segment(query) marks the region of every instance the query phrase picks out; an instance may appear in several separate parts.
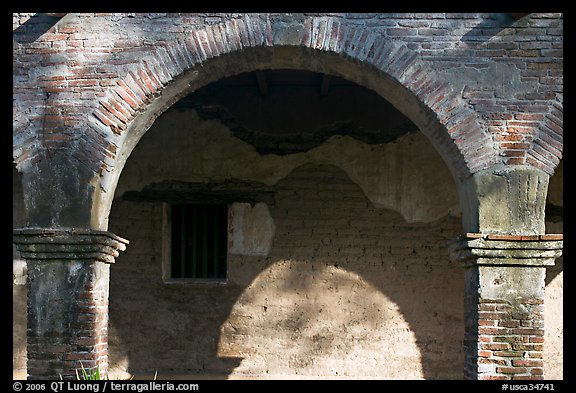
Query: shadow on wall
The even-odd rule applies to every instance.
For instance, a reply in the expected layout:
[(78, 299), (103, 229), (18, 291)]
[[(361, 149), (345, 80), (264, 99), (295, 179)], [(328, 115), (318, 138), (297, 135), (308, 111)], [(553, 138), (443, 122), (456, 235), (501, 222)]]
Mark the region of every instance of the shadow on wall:
[(277, 228), (273, 247), (268, 257), (230, 256), (228, 285), (164, 285), (161, 279), (161, 208), (158, 204), (115, 201), (111, 215), (112, 232), (121, 234), (131, 240), (130, 248), (120, 256), (111, 273), (109, 350), (111, 369), (125, 369), (135, 376), (152, 373), (179, 375), (193, 374), (228, 375), (239, 374), (282, 378), (296, 375), (328, 377), (370, 377), (412, 379), (461, 379), (464, 363), (462, 348), (463, 328), (463, 270), (449, 263), (445, 243), (461, 232), (459, 217), (446, 217), (433, 223), (407, 224), (398, 213), (373, 207), (356, 184), (341, 170), (333, 166), (304, 165), (277, 184), (276, 206), (270, 208)]
[(48, 31), (50, 31), (61, 18), (61, 16), (54, 16), (54, 14), (37, 13), (28, 19), (28, 20), (13, 31), (13, 38), (16, 43), (31, 43), (35, 41)]
[(484, 19), (467, 33), (462, 36), (461, 40), (464, 42), (471, 42), (475, 43), (488, 41), (505, 29), (513, 25), (518, 20), (512, 15), (518, 15), (520, 14), (498, 13), (491, 13), (488, 18)]
[[(13, 373), (26, 376), (26, 357), (27, 353), (26, 346), (27, 312), (27, 291), (26, 282), (27, 274), (26, 261), (20, 257), (20, 254), (13, 244), (13, 315), (13, 338), (12, 342), (13, 346)], [(21, 175), (13, 166), (13, 228), (20, 228), (26, 226), (26, 221), (24, 211), (24, 199), (21, 179)]]

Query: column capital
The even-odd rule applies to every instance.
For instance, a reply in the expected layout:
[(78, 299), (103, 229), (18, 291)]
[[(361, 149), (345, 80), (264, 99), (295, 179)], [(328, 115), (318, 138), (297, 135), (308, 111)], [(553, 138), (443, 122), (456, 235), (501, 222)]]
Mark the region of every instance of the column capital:
[(466, 233), (448, 243), (451, 261), (463, 261), (466, 267), (482, 265), (503, 266), (521, 266), (540, 267), (553, 266), (556, 258), (561, 257), (563, 246), (563, 234), (518, 235), (474, 233)]
[(110, 232), (90, 229), (74, 228), (21, 228), (13, 230), (13, 240), (23, 259), (32, 260), (70, 260), (91, 262), (96, 261), (113, 264), (120, 251), (125, 250), (129, 241)]

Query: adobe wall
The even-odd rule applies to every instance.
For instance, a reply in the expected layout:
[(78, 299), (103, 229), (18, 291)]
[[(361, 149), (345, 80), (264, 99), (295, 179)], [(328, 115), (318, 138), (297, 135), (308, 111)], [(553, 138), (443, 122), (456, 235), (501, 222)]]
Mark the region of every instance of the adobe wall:
[[(160, 203), (116, 200), (110, 219), (112, 230), (129, 236), (132, 245), (112, 268), (110, 294), (110, 366), (136, 375), (150, 372), (211, 373), (238, 376), (288, 377), (293, 376), (416, 378), (461, 378), (463, 359), (461, 340), (463, 333), (463, 270), (449, 263), (445, 243), (461, 232), (455, 187), (446, 166), (421, 133), (409, 134), (388, 145), (368, 145), (351, 138), (336, 136), (309, 152), (284, 155), (260, 155), (216, 121), (200, 121), (194, 111), (165, 114), (138, 144), (126, 167), (117, 190), (118, 197), (164, 179), (198, 182), (226, 179), (261, 182), (274, 188), (274, 204), (266, 207), (276, 229), (268, 255), (257, 255), (241, 247), (229, 256), (229, 282), (225, 285), (163, 284), (161, 272), (162, 207)], [(269, 227), (262, 226), (251, 231), (265, 231)]]

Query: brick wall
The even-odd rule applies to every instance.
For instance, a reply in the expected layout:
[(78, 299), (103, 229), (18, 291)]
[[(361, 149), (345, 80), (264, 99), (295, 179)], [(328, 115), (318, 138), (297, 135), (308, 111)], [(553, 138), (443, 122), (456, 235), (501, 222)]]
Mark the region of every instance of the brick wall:
[[(64, 379), (75, 379), (77, 370), (81, 371), (82, 366), (89, 374), (98, 369), (104, 376), (108, 371), (108, 266), (100, 266), (96, 263), (88, 266), (81, 262), (71, 264), (66, 261), (28, 261), (28, 278), (32, 290), (47, 301), (28, 305), (27, 366), (28, 379), (45, 379), (47, 375), (53, 378), (60, 376)], [(48, 279), (52, 279), (51, 288), (47, 289), (43, 282)], [(65, 282), (71, 282), (75, 284), (72, 292), (67, 288)], [(58, 281), (57, 277), (63, 277), (63, 281)]]
[[(417, 13), (395, 14), (296, 14), (292, 16), (276, 14), (97, 14), (68, 14), (60, 20), (41, 14), (13, 14), (14, 45), (14, 156), (19, 168), (39, 160), (44, 149), (71, 149), (74, 157), (97, 173), (111, 169), (122, 141), (118, 137), (138, 114), (145, 110), (175, 78), (188, 68), (226, 52), (252, 46), (267, 46), (291, 40), (291, 33), (302, 34), (301, 45), (323, 50), (335, 51), (375, 66), (401, 82), (422, 104), (433, 111), (448, 133), (423, 130), (440, 145), (455, 143), (465, 160), (455, 165), (458, 171), (478, 171), (496, 163), (536, 166), (551, 175), (562, 154), (563, 27), (561, 14), (531, 14), (517, 21), (506, 14), (439, 14)], [(211, 70), (207, 78), (217, 78), (234, 69), (232, 64)], [(242, 55), (232, 63), (245, 65), (260, 59)], [(370, 83), (359, 74), (349, 76)]]
[[(544, 345), (544, 299), (522, 299), (518, 308), (504, 302), (494, 302), (489, 300), (481, 301), (478, 307), (479, 342), (478, 361), (481, 371), (495, 372), (501, 374), (506, 374), (510, 376), (486, 376), (487, 379), (539, 379), (544, 375), (542, 352)], [(524, 314), (517, 310), (525, 310)]]

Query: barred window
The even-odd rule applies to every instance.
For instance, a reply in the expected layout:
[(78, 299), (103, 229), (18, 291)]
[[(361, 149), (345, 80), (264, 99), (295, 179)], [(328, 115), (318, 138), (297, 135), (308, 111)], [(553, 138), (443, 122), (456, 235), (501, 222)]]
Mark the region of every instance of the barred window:
[(197, 279), (218, 280), (227, 279), (227, 232), (228, 210), (227, 205), (172, 204), (170, 208), (170, 222), (169, 226), (170, 232), (170, 256), (169, 279)]

